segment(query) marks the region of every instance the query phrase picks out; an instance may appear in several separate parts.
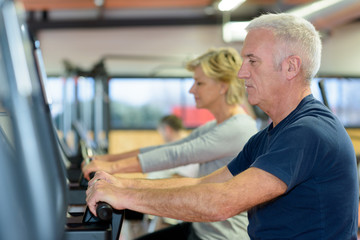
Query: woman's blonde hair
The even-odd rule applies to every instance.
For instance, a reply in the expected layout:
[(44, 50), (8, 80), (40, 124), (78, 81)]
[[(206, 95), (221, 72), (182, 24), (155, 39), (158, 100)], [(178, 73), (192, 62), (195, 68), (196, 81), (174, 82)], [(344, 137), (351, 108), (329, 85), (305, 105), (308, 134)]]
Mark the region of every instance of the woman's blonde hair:
[(197, 66), (201, 66), (203, 71), (205, 75), (221, 82), (227, 83), (229, 86), (228, 90), (226, 94), (226, 102), (231, 105), (235, 104), (239, 104), (243, 101), (245, 93), (244, 80), (238, 78), (237, 75), (242, 63), (238, 51), (233, 48), (227, 47), (228, 48), (209, 49), (206, 53), (187, 63), (187, 69), (193, 72)]

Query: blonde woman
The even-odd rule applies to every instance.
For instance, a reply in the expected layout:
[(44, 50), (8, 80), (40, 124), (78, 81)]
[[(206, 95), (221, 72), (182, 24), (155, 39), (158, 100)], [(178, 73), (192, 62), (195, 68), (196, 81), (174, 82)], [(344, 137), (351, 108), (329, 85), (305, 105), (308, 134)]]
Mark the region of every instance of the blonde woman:
[[(193, 72), (194, 83), (189, 91), (193, 95), (196, 102), (196, 107), (209, 110), (216, 119), (197, 128), (187, 137), (175, 142), (163, 145), (138, 149), (133, 151), (120, 154), (98, 156), (90, 163), (83, 167), (84, 176), (88, 177), (90, 172), (101, 170), (111, 174), (119, 173), (142, 172), (147, 173), (195, 163), (200, 163), (198, 178), (204, 176), (226, 165), (240, 152), (249, 138), (257, 132), (255, 120), (247, 114), (246, 110), (241, 105), (245, 97), (244, 82), (236, 76), (241, 66), (241, 60), (237, 51), (232, 48), (209, 49), (210, 50), (187, 64), (187, 69)], [(154, 239), (174, 239), (175, 235), (183, 239), (249, 239), (247, 232), (248, 219), (245, 212), (226, 220), (218, 222), (183, 223), (179, 226), (172, 227), (172, 230), (162, 230), (162, 233), (153, 233)], [(176, 184), (176, 179), (172, 179), (172, 184)]]

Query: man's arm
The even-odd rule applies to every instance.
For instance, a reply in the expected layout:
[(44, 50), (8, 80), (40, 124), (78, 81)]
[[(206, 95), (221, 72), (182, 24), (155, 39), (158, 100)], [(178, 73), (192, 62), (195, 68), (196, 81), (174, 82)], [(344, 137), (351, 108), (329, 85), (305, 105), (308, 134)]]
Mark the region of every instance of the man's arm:
[[(206, 177), (201, 179), (200, 184), (190, 185), (172, 188), (152, 188), (148, 189), (144, 188), (137, 189), (131, 188), (124, 188), (102, 181), (94, 181), (87, 191), (87, 202), (90, 209), (94, 214), (97, 201), (103, 201), (107, 202), (115, 208), (120, 209), (130, 209), (149, 214), (156, 215), (178, 219), (186, 221), (221, 221), (238, 214), (252, 207), (277, 197), (285, 193), (287, 187), (285, 183), (273, 175), (257, 168), (250, 168), (242, 173), (233, 178), (229, 178), (230, 171), (225, 167)], [(226, 181), (220, 182), (223, 176)]]

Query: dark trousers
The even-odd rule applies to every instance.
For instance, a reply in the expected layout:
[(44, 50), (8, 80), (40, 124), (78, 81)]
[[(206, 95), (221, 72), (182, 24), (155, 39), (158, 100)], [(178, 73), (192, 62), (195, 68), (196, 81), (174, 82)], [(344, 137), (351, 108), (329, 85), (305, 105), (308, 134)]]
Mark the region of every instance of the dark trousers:
[(160, 230), (140, 237), (135, 240), (170, 240), (168, 239), (175, 240), (201, 240), (200, 238), (196, 236), (193, 229), (192, 228), (192, 224), (187, 222), (183, 223), (182, 223), (169, 227)]

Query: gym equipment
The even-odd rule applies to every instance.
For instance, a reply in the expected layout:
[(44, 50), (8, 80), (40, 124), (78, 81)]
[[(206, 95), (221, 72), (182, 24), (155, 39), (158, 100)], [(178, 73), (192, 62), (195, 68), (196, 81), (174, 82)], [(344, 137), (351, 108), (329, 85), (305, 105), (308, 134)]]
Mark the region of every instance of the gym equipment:
[[(28, 35), (22, 9), (11, 0), (0, 0), (0, 56), (1, 60), (0, 65), (0, 103), (2, 111), (2, 118), (6, 119), (1, 127), (0, 136), (0, 171), (2, 178), (0, 185), (3, 193), (0, 202), (4, 208), (0, 217), (0, 239), (89, 239), (116, 239), (120, 233), (123, 216), (123, 211), (112, 211), (111, 221), (87, 222), (77, 218), (67, 216), (68, 202), (68, 188), (66, 180), (66, 171), (65, 166), (56, 137), (56, 133), (53, 127), (41, 83), (39, 65), (34, 58), (34, 54), (31, 50), (31, 42)], [(91, 216), (91, 213), (85, 211), (85, 216)], [(108, 212), (104, 215), (110, 219)]]

